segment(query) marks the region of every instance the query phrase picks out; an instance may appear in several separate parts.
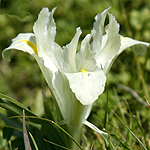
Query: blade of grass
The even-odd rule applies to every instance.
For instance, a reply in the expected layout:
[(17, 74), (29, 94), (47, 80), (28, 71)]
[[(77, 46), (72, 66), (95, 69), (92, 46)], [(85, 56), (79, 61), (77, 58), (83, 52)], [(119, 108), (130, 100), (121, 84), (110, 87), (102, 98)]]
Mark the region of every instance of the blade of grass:
[(113, 110), (112, 111), (119, 120), (126, 128), (133, 136), (141, 145), (145, 150), (148, 150), (143, 144), (137, 137), (128, 127), (120, 118)]
[(57, 144), (52, 142), (45, 139), (43, 140), (51, 144), (56, 145), (56, 146), (64, 149), (70, 150), (72, 150), (68, 148)]
[(146, 139), (146, 136), (141, 125), (140, 124), (136, 116), (134, 114), (133, 117), (135, 120), (144, 138), (144, 140), (146, 144), (147, 147), (149, 147)]
[(111, 136), (109, 136), (109, 143), (112, 150), (116, 150), (111, 140)]
[(124, 145), (126, 144), (122, 142), (120, 138), (119, 138), (115, 135), (114, 134), (110, 134), (111, 137), (117, 141), (118, 141), (118, 146), (119, 144), (122, 148), (123, 147), (124, 150), (130, 150), (130, 148), (126, 145)]
[(116, 88), (114, 88), (113, 91), (114, 91), (114, 95), (118, 105), (120, 112), (122, 116), (123, 121), (126, 122), (125, 116), (121, 103), (120, 99), (117, 93)]
[(144, 137), (144, 133), (142, 127), (138, 121), (136, 116), (134, 114), (133, 117), (135, 120), (137, 124), (140, 129), (140, 130)]
[[(107, 81), (106, 84), (106, 88), (107, 96), (106, 101), (105, 110), (104, 123), (104, 127), (106, 130), (107, 124), (107, 119), (108, 115), (107, 117), (108, 111), (108, 94)], [(107, 147), (107, 145), (105, 139), (104, 141), (106, 149)]]
[(29, 131), (29, 134), (31, 138), (33, 143), (36, 150), (40, 150), (38, 148), (35, 140), (31, 133)]
[(32, 150), (31, 147), (28, 136), (25, 123), (25, 111), (23, 109), (23, 134), (25, 147), (25, 150)]
[(106, 82), (106, 86), (107, 96), (106, 101), (105, 112), (104, 123), (104, 127), (106, 130), (107, 123), (107, 119), (108, 107), (108, 93), (107, 84)]
[[(129, 105), (127, 100), (124, 98), (124, 100), (128, 109), (129, 113), (128, 112), (130, 120), (129, 125), (130, 131), (131, 129), (133, 124), (132, 117), (132, 113)], [(131, 146), (132, 144), (132, 140), (131, 142), (132, 138), (131, 140), (131, 134), (128, 133), (130, 133), (128, 129), (128, 131), (126, 143), (128, 143), (129, 142)], [(127, 124), (127, 123), (126, 122), (126, 124)]]

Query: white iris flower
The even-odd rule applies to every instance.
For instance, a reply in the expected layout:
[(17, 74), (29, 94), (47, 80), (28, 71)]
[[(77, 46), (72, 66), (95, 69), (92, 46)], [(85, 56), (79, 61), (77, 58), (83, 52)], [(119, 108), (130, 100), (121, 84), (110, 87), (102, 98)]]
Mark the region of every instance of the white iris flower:
[[(55, 99), (57, 103), (63, 118), (65, 120), (68, 122), (68, 131), (77, 141), (81, 135), (79, 133), (83, 123), (87, 125), (92, 126), (85, 121), (90, 113), (93, 102), (98, 99), (99, 95), (103, 93), (105, 85), (106, 80), (106, 76), (112, 64), (117, 56), (125, 49), (134, 45), (142, 45), (143, 47), (141, 51), (145, 52), (145, 48), (149, 46), (149, 43), (139, 41), (119, 35), (119, 25), (113, 15), (108, 13), (109, 8), (105, 10), (100, 14), (96, 16), (93, 28), (90, 34), (85, 37), (81, 43), (80, 51), (77, 53), (77, 48), (81, 32), (80, 28), (77, 28), (75, 36), (69, 44), (63, 47), (61, 47), (55, 42), (56, 28), (54, 20), (53, 15), (55, 8), (50, 12), (49, 12), (48, 8), (43, 8), (39, 14), (38, 19), (35, 23), (33, 27), (33, 33), (22, 33), (12, 40), (12, 44), (4, 50), (3, 55), (4, 59), (9, 60), (10, 53), (10, 49), (17, 49), (26, 52), (30, 54), (36, 59)], [(105, 28), (106, 33), (107, 34), (103, 35), (105, 19), (107, 14), (109, 15), (109, 24)]]

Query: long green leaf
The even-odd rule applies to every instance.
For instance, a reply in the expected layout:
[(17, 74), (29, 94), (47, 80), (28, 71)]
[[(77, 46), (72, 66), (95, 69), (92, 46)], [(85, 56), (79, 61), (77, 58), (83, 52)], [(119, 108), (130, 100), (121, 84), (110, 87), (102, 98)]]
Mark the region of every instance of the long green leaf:
[[(78, 144), (80, 143), (76, 143), (78, 142), (68, 133), (61, 127), (56, 123), (55, 122), (45, 118), (43, 118), (32, 116), (26, 116), (24, 117), (28, 118), (33, 122), (34, 122), (45, 125), (48, 123), (51, 123), (58, 127), (61, 131), (62, 131), (70, 138), (74, 141), (81, 150), (83, 150), (83, 148)], [(9, 117), (12, 118), (19, 118), (23, 116), (15, 116), (13, 117)], [(51, 141), (49, 141), (49, 143), (54, 143)], [(56, 142), (54, 145), (58, 145)], [(58, 146), (61, 147), (65, 147), (63, 146)], [(47, 141), (49, 140), (44, 140)], [(68, 149), (67, 146), (66, 148)], [(52, 130), (51, 132), (53, 132)]]
[[(48, 122), (42, 121), (44, 120), (32, 119), (30, 117), (30, 120), (28, 120), (25, 122), (40, 130), (43, 134), (44, 135), (46, 136), (49, 141), (53, 141), (52, 142), (63, 146), (66, 147), (66, 145), (63, 140), (60, 134), (57, 129), (52, 123), (47, 121)], [(4, 108), (14, 114), (14, 115), (23, 116), (22, 112), (23, 108), (26, 112), (26, 115), (28, 116), (37, 117), (38, 119), (38, 116), (33, 113), (29, 110), (23, 105), (17, 101), (5, 95), (1, 94), (0, 95), (0, 106)], [(53, 148), (51, 149), (55, 150), (59, 150), (61, 149), (56, 146), (52, 145)]]
[(23, 115), (22, 110), (23, 112), (23, 108), (26, 112), (26, 115), (37, 116), (29, 110), (23, 105), (17, 101), (7, 96), (0, 93), (0, 106), (4, 108), (12, 113), (16, 115), (21, 115), (22, 116)]

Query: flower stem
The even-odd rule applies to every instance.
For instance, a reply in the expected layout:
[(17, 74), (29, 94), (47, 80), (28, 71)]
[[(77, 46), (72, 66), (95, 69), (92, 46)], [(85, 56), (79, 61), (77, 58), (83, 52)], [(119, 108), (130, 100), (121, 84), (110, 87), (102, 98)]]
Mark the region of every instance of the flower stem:
[[(71, 122), (68, 122), (67, 130), (70, 135), (76, 140), (79, 145), (81, 141), (81, 135), (83, 123), (84, 122), (87, 111), (87, 110), (89, 106), (83, 105), (77, 100), (76, 105), (74, 105), (74, 108), (71, 115), (71, 119), (69, 121)], [(68, 145), (70, 149), (74, 150), (78, 150), (83, 148), (79, 148), (75, 142), (72, 139), (68, 141)]]

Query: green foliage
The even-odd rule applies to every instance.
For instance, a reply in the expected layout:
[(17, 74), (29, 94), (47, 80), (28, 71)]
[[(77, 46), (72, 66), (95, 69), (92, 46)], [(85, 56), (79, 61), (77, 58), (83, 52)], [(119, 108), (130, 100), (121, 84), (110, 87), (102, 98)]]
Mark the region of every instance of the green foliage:
[[(81, 38), (82, 39), (92, 28), (94, 17), (96, 14), (111, 6), (110, 12), (114, 15), (121, 26), (120, 34), (131, 37), (138, 40), (150, 42), (150, 0), (94, 0), (68, 0), (64, 1), (60, 0), (44, 0), (40, 1), (34, 0), (1, 0), (0, 7), (0, 52), (1, 54), (3, 49), (10, 45), (12, 38), (16, 37), (19, 33), (32, 32), (32, 27), (42, 7), (47, 7), (51, 10), (54, 6), (58, 8), (54, 15), (56, 21), (57, 29), (56, 41), (62, 46), (70, 42), (75, 32), (76, 27), (80, 26), (83, 32)], [(1, 107), (5, 108), (10, 111), (9, 113), (0, 107), (0, 149), (16, 149), (14, 148), (24, 149), (22, 130), (22, 119), (13, 118), (5, 119), (11, 116), (10, 112), (18, 116), (22, 116), (22, 109), (24, 109), (27, 116), (33, 116), (36, 118), (26, 118), (27, 129), (33, 136), (39, 149), (47, 149), (51, 146), (51, 149), (61, 149), (57, 145), (50, 144), (42, 139), (67, 147), (59, 135), (59, 131), (50, 121), (37, 119), (36, 117), (44, 117), (48, 119), (52, 119), (56, 118), (55, 113), (57, 108), (55, 108), (52, 98), (45, 81), (34, 59), (30, 56), (21, 52), (17, 52), (13, 51), (11, 63), (4, 62), (0, 55), (0, 93), (11, 96), (21, 102), (21, 104), (16, 101), (1, 95), (0, 102)], [(117, 87), (118, 83), (128, 86), (138, 93), (141, 98), (145, 101), (145, 96), (149, 102), (150, 100), (150, 48), (145, 55), (141, 57), (137, 57), (131, 52), (127, 50), (117, 58), (117, 59), (108, 75), (107, 92), (105, 91), (94, 104), (89, 120), (94, 124), (101, 129), (105, 127), (107, 131), (116, 137), (123, 143), (116, 146), (117, 148), (123, 150), (126, 146), (132, 150), (141, 149), (144, 148), (137, 141), (128, 129), (129, 128), (148, 150), (150, 147), (150, 116), (149, 109), (140, 103), (129, 93)], [(84, 132), (88, 139), (87, 146), (89, 150), (94, 141), (93, 150), (97, 150), (106, 148), (110, 149), (113, 148), (103, 142), (93, 134), (92, 130), (85, 128)], [(127, 129), (114, 114), (111, 109), (118, 114), (119, 118), (129, 127)], [(46, 96), (43, 108), (43, 104), (42, 89)], [(31, 148), (35, 148), (30, 137)], [(106, 100), (108, 100), (107, 108), (106, 105)], [(52, 112), (49, 112), (49, 108), (51, 108)], [(32, 124), (28, 125), (31, 120)], [(43, 88), (41, 89), (41, 84)]]
[[(52, 142), (65, 147), (66, 146), (63, 141), (59, 133), (55, 127), (52, 123), (51, 121), (44, 119), (39, 119), (41, 118), (37, 116), (26, 108), (26, 107), (21, 104), (13, 99), (4, 95), (0, 94), (0, 106), (4, 108), (14, 114), (14, 115), (23, 116), (23, 111), (24, 109), (26, 114), (30, 119), (26, 121), (29, 124), (40, 131), (43, 135), (41, 135), (41, 140), (45, 138), (44, 137), (48, 140)], [(50, 148), (54, 150), (57, 149), (55, 150), (60, 149), (56, 146), (52, 145), (53, 146), (48, 146), (48, 148)], [(41, 144), (42, 142), (45, 150), (47, 149), (47, 144), (46, 146), (44, 146), (44, 142), (40, 141)], [(38, 133), (38, 137), (39, 139), (39, 135)]]

